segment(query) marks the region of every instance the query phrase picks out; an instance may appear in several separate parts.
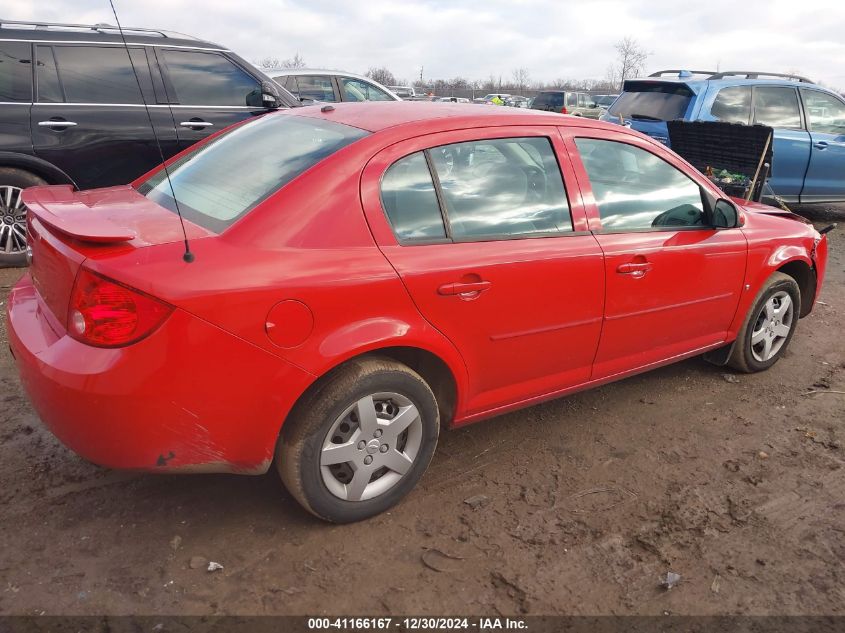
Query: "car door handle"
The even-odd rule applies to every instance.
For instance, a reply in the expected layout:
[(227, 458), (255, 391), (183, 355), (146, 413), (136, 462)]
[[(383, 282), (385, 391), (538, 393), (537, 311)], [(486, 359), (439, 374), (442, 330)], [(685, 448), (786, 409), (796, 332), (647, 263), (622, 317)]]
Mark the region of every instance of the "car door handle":
[(617, 268), (617, 272), (621, 274), (628, 274), (634, 277), (640, 277), (644, 276), (646, 272), (652, 270), (653, 266), (650, 262), (630, 262), (621, 264)]
[(214, 123), (200, 120), (192, 120), (180, 122), (180, 126), (184, 127), (195, 128), (202, 128), (209, 127), (214, 125)]
[(825, 141), (819, 141), (814, 143), (814, 147), (820, 150), (824, 150), (828, 147), (828, 143)]
[(77, 123), (75, 122), (64, 120), (46, 120), (44, 121), (39, 121), (37, 125), (40, 127), (48, 127), (53, 128), (68, 127), (77, 126)]
[(472, 282), (454, 282), (441, 285), (438, 289), (439, 294), (448, 296), (472, 294), (476, 294), (485, 291), (491, 287), (491, 282), (487, 281), (476, 281)]

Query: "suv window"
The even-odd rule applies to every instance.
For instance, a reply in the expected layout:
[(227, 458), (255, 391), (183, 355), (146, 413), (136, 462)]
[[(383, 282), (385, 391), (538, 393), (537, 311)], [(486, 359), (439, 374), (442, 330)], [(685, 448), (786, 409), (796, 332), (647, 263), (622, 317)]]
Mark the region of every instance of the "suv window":
[(754, 122), (775, 128), (802, 129), (797, 91), (793, 88), (772, 86), (756, 86), (753, 91), (754, 109)]
[(297, 95), (303, 98), (326, 102), (335, 102), (336, 100), (332, 80), (330, 76), (296, 76)]
[(386, 92), (367, 82), (351, 78), (339, 77), (344, 96), (346, 101), (393, 101), (394, 99)]
[(32, 102), (32, 78), (31, 47), (30, 43), (16, 42), (0, 42), (0, 102)]
[[(276, 191), (305, 171), (344, 147), (367, 135), (365, 131), (333, 122), (289, 115), (263, 117), (225, 132), (215, 139), (183, 156), (169, 167), (170, 177), (182, 212), (186, 218), (212, 231), (220, 232)], [(139, 192), (162, 206), (176, 212), (171, 190), (164, 170), (160, 170), (139, 186)]]
[(577, 138), (576, 143), (590, 182), (602, 222), (602, 229), (608, 231), (649, 230), (653, 228), (676, 227), (701, 227), (706, 223), (700, 187), (685, 174), (654, 154), (634, 146), (618, 142), (587, 138)]
[[(135, 76), (126, 51), (123, 47), (54, 45), (56, 46), (38, 46), (38, 72), (39, 102), (52, 102), (115, 104), (143, 104)], [(144, 50), (136, 47), (130, 49), (134, 66), (148, 99), (152, 97), (152, 86), (148, 64)]]
[(187, 105), (232, 106), (246, 106), (248, 96), (261, 89), (257, 80), (221, 54), (210, 52), (175, 50), (164, 50), (163, 53), (169, 76), (176, 92), (176, 96), (180, 104)]
[(749, 124), (751, 117), (751, 86), (735, 86), (721, 89), (718, 93), (712, 105), (711, 110), (712, 116), (721, 121), (733, 123)]
[(834, 96), (819, 91), (802, 89), (801, 92), (804, 103), (805, 113), (807, 117), (811, 131), (835, 135), (845, 135), (845, 104)]
[(542, 92), (533, 100), (532, 107), (535, 109), (547, 108), (560, 109), (564, 104), (564, 94), (557, 92)]
[(657, 120), (668, 121), (684, 118), (693, 94), (689, 87), (683, 84), (642, 82), (626, 82), (624, 92), (618, 97), (610, 108), (609, 113), (617, 117), (622, 116), (635, 119)]
[(548, 138), (509, 138), (467, 142), (439, 147), (431, 151), (432, 161), (441, 187), (450, 234), (455, 241), (478, 239), (505, 238), (572, 231), (569, 207), (559, 166)]
[(567, 93), (566, 98), (566, 104), (568, 108), (578, 108), (578, 97), (577, 93)]
[(446, 239), (446, 232), (432, 179), (424, 152), (417, 152), (394, 163), (386, 172), (382, 180), (381, 189), (382, 202), (393, 230), (400, 241), (408, 241)]

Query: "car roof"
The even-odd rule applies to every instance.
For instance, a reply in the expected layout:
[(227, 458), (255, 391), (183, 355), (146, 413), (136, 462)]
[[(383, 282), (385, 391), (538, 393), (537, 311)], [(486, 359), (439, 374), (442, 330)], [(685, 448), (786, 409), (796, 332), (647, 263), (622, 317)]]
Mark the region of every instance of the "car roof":
[(276, 69), (265, 69), (264, 72), (272, 77), (308, 75), (327, 76), (339, 75), (369, 81), (367, 82), (377, 83), (371, 78), (355, 73), (340, 70), (309, 68), (280, 68)]
[[(33, 42), (102, 43), (123, 45), (123, 40), (117, 28), (109, 25), (69, 25), (45, 23), (28, 23), (12, 22), (0, 20), (0, 40), (9, 40)], [(124, 27), (123, 31), (128, 44), (199, 48), (228, 51), (226, 47), (184, 34), (161, 30)]]
[(289, 112), (290, 114), (330, 120), (374, 133), (396, 127), (428, 124), (429, 131), (479, 127), (534, 125), (550, 125), (604, 128), (619, 132), (620, 126), (581, 117), (572, 117), (556, 113), (518, 108), (475, 106), (469, 107), (465, 104), (436, 103), (425, 101), (401, 101), (397, 102), (372, 102), (336, 103), (329, 107), (317, 105), (298, 108)]
[(640, 77), (626, 80), (625, 84), (629, 82), (663, 84), (684, 84), (696, 93), (701, 93), (707, 86), (714, 86), (718, 88), (734, 86), (774, 86), (811, 88), (836, 94), (836, 92), (825, 88), (805, 78), (796, 76), (790, 78), (773, 76), (765, 77), (755, 77), (751, 78), (738, 75), (715, 73), (712, 79), (705, 73), (693, 71), (692, 76), (669, 75)]

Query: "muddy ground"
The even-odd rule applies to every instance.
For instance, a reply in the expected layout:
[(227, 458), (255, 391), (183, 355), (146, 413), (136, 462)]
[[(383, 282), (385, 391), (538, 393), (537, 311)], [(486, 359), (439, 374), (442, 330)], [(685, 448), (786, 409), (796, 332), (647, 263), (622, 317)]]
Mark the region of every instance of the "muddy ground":
[[(0, 614), (603, 614), (845, 614), (845, 394), (845, 359), (845, 231), (831, 233), (832, 249), (822, 303), (799, 327), (788, 355), (766, 374), (736, 376), (697, 359), (443, 435), (433, 463), (417, 490), (389, 514), (352, 526), (327, 526), (303, 512), (274, 476), (158, 476), (106, 471), (82, 461), (59, 444), (41, 425), (21, 390), (1, 329), (0, 343)], [(4, 312), (7, 291), (21, 271), (1, 270), (0, 289)], [(669, 570), (681, 574), (682, 582), (669, 592), (659, 588), (660, 577)], [(223, 564), (223, 570), (207, 572), (208, 560)], [(814, 211), (818, 220), (845, 212)]]

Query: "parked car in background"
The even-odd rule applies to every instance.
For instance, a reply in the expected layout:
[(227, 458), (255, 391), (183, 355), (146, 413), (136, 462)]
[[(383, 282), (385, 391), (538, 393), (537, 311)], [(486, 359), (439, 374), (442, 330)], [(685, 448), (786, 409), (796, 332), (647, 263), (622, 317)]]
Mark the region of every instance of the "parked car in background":
[(513, 95), (505, 99), (505, 105), (510, 107), (525, 108), (529, 108), (530, 99), (525, 97), (516, 95)]
[(506, 93), (491, 93), (481, 97), (473, 99), (473, 103), (485, 103), (487, 104), (492, 103), (494, 98), (497, 98), (504, 102), (506, 99), (511, 97), (511, 95)]
[(590, 118), (598, 118), (601, 113), (601, 109), (594, 101), (591, 95), (585, 92), (562, 90), (543, 90), (535, 97), (531, 105), (532, 109), (561, 113)]
[[(156, 136), (165, 159), (228, 125), (281, 106), (299, 106), (298, 101), (243, 59), (223, 47), (185, 35), (146, 29), (124, 29), (130, 50), (128, 54), (117, 28), (104, 25), (75, 25), (2, 21), (0, 25), (0, 267), (25, 264), (25, 217), (20, 195), (25, 187), (44, 184), (70, 184), (80, 189), (127, 183), (161, 162)], [(143, 87), (143, 99), (132, 68), (133, 63)], [(143, 101), (147, 101), (155, 130), (151, 126)]]
[(332, 70), (316, 69), (286, 69), (270, 71), (270, 75), (277, 83), (304, 102), (324, 102), (401, 101), (400, 97), (381, 84), (364, 76)]
[(387, 88), (400, 98), (404, 100), (408, 99), (412, 99), (416, 96), (416, 92), (414, 88), (410, 86), (388, 86)]
[[(292, 495), (313, 514), (336, 523), (365, 519), (393, 506), (415, 487), (433, 456), (441, 427), (456, 427), (705, 353), (710, 360), (747, 372), (767, 370), (785, 354), (800, 318), (810, 313), (822, 285), (828, 249), (826, 237), (800, 217), (766, 206), (729, 200), (708, 179), (660, 143), (624, 128), (590, 120), (512, 108), (418, 103), (338, 104), (328, 112), (318, 106), (277, 112), (230, 129), (172, 159), (170, 181), (161, 169), (122, 187), (78, 193), (69, 186), (36, 187), (25, 191), (33, 265), (8, 296), (7, 337), (25, 389), (39, 415), (60, 440), (91, 461), (108, 467), (163, 472), (228, 472), (260, 474), (275, 466)], [(178, 198), (195, 261), (185, 264), (182, 234), (172, 190)]]
[(450, 103), (470, 103), (470, 99), (466, 98), (458, 97), (437, 97), (433, 100), (437, 102)]
[(774, 193), (788, 202), (800, 203), (845, 201), (845, 100), (839, 95), (800, 76), (750, 71), (713, 72), (703, 71), (668, 70), (655, 73), (646, 78), (626, 81), (623, 92), (603, 116), (604, 120), (629, 126), (664, 143), (669, 144), (666, 121), (680, 119), (690, 121), (718, 121), (771, 126), (774, 130), (773, 161), (769, 183)]

